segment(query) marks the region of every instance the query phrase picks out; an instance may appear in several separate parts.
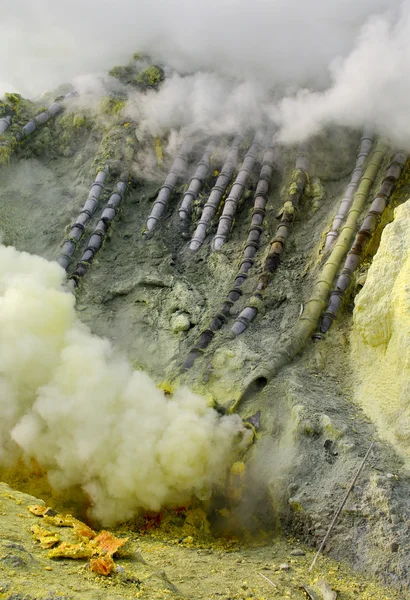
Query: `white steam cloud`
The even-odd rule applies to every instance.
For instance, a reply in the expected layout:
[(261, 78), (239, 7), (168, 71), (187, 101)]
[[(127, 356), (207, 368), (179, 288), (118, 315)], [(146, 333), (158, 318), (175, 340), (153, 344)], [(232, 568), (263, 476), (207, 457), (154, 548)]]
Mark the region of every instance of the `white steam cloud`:
[(279, 129), (278, 136), (284, 142), (300, 141), (318, 131), (325, 123), (336, 123), (358, 127), (370, 122), (381, 133), (388, 135), (394, 143), (410, 148), (410, 125), (407, 118), (407, 107), (410, 90), (410, 50), (407, 42), (410, 37), (410, 0), (312, 0), (308, 3), (296, 0), (153, 0), (148, 3), (141, 0), (64, 0), (60, 2), (49, 0), (16, 0), (4, 11), (0, 25), (0, 94), (10, 87), (26, 95), (36, 95), (61, 83), (105, 71), (115, 64), (126, 62), (133, 52), (143, 50), (189, 77), (172, 76), (157, 96), (149, 95), (149, 101), (140, 101), (134, 112), (149, 131), (162, 131), (166, 128), (187, 127), (191, 132), (210, 127), (212, 132), (237, 132), (245, 125), (256, 128), (268, 120)]
[(9, 247), (0, 246), (0, 455), (2, 462), (20, 450), (26, 457), (34, 457), (48, 472), (51, 484), (58, 489), (80, 484), (94, 504), (93, 515), (106, 524), (129, 518), (140, 509), (158, 510), (162, 507), (185, 502), (193, 493), (203, 497), (223, 477), (233, 453), (247, 437), (239, 416), (221, 417), (207, 405), (206, 400), (183, 387), (168, 400), (147, 374), (133, 370), (129, 362), (116, 354), (109, 341), (95, 336), (75, 317), (74, 296), (62, 289), (65, 273), (58, 265)]
[(286, 141), (297, 141), (314, 133), (324, 124), (335, 122), (343, 125), (360, 126), (368, 120), (378, 132), (385, 135), (403, 147), (410, 148), (410, 121), (408, 115), (408, 109), (410, 93), (410, 2), (404, 1), (398, 11), (391, 10), (368, 21), (361, 31), (354, 48), (347, 58), (332, 70), (333, 85), (323, 92), (313, 92), (306, 89), (298, 92), (294, 97), (284, 98), (276, 108), (272, 108), (271, 117), (282, 125), (281, 138)]
[(194, 134), (215, 135), (231, 134), (237, 132), (256, 131), (266, 121), (269, 98), (267, 91), (261, 86), (250, 81), (239, 81), (225, 80), (214, 73), (200, 72), (194, 75), (184, 76), (174, 73), (164, 81), (159, 92), (153, 91), (146, 94), (132, 94), (127, 107), (127, 113), (132, 119), (138, 121), (138, 131), (161, 136), (171, 130), (183, 130), (184, 136), (193, 136)]
[(312, 0), (308, 3), (297, 0), (153, 0), (148, 3), (140, 0), (46, 0), (16, 0), (2, 11), (0, 29), (1, 81), (10, 82), (25, 93), (36, 93), (53, 84), (117, 64), (136, 51), (145, 50), (174, 67), (184, 71), (208, 70), (247, 79), (261, 78), (268, 81), (268, 85), (286, 83), (299, 85), (301, 81), (326, 82), (326, 68), (334, 58), (348, 54), (361, 27), (369, 16), (397, 4), (397, 0), (332, 0)]

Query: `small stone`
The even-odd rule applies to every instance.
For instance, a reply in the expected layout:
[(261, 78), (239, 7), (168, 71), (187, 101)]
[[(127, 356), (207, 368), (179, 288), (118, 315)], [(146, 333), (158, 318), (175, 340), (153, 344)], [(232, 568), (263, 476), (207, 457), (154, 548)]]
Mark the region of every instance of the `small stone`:
[(291, 556), (305, 556), (306, 553), (301, 549), (299, 548), (293, 549), (290, 553)]
[(173, 332), (176, 333), (187, 331), (190, 327), (190, 321), (186, 314), (180, 314), (178, 315), (172, 319), (171, 326)]
[(279, 565), (279, 569), (283, 571), (288, 571), (290, 570), (290, 566), (286, 563), (283, 563)]
[(320, 424), (324, 433), (334, 440), (338, 440), (340, 438), (344, 436), (347, 431), (347, 427), (345, 424), (337, 425), (332, 421), (328, 415), (322, 414), (320, 418)]
[(1, 560), (4, 564), (14, 569), (23, 568), (27, 567), (27, 561), (19, 556), (15, 554), (7, 553)]
[(183, 544), (187, 546), (191, 546), (193, 544), (194, 540), (195, 539), (191, 536), (188, 536), (183, 539)]

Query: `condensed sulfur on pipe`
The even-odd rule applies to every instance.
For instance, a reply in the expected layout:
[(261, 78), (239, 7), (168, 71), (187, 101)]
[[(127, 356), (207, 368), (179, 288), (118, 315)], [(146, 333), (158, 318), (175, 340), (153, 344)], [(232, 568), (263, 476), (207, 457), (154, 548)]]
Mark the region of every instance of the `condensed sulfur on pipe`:
[(395, 155), (378, 192), (356, 236), (345, 262), (343, 270), (339, 276), (335, 287), (330, 296), (329, 304), (322, 317), (319, 329), (322, 334), (327, 332), (333, 322), (337, 317), (339, 311), (345, 294), (349, 286), (354, 273), (359, 266), (361, 262), (364, 250), (372, 236), (379, 222), (392, 194), (405, 165), (407, 160), (407, 154), (400, 152)]
[(353, 200), (354, 195), (357, 189), (362, 176), (365, 163), (368, 157), (374, 142), (374, 134), (367, 126), (363, 132), (360, 142), (359, 152), (357, 158), (356, 164), (349, 183), (347, 187), (343, 198), (339, 207), (338, 212), (333, 221), (331, 229), (326, 236), (325, 246), (325, 250), (330, 250), (338, 237), (340, 228), (344, 223)]
[(258, 305), (262, 300), (262, 293), (267, 286), (271, 275), (277, 268), (288, 237), (292, 228), (296, 210), (297, 210), (307, 182), (308, 160), (304, 147), (300, 147), (296, 160), (295, 169), (285, 202), (282, 209), (280, 222), (273, 239), (270, 243), (269, 252), (264, 264), (263, 271), (251, 300), (237, 318), (231, 330), (235, 335), (239, 335), (244, 332), (258, 313)]
[(15, 138), (17, 141), (21, 141), (30, 135), (40, 127), (46, 123), (57, 115), (64, 110), (64, 106), (63, 102), (68, 99), (75, 97), (78, 94), (74, 91), (72, 91), (67, 94), (54, 102), (48, 109), (42, 112), (27, 123), (23, 126), (22, 130), (16, 133)]
[(236, 409), (242, 400), (250, 394), (263, 388), (278, 372), (280, 368), (290, 362), (303, 348), (316, 328), (322, 313), (327, 304), (330, 290), (342, 260), (350, 247), (356, 231), (358, 218), (362, 212), (372, 186), (378, 173), (386, 151), (386, 143), (379, 140), (375, 148), (370, 161), (366, 168), (348, 214), (346, 221), (334, 246), (314, 285), (311, 296), (290, 335), (289, 341), (282, 346), (275, 350), (269, 361), (257, 367), (245, 383), (243, 391), (231, 407), (232, 411)]
[(1, 118), (0, 119), (0, 135), (6, 132), (6, 131), (9, 127), (11, 124), (12, 120), (12, 116), (11, 115), (7, 115)]

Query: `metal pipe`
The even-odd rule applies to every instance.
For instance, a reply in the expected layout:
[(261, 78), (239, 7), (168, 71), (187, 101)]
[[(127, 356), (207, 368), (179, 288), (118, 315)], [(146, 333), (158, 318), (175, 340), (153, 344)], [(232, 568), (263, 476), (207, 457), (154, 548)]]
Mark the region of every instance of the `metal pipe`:
[(231, 330), (235, 335), (239, 335), (244, 332), (251, 322), (256, 316), (258, 312), (258, 307), (262, 299), (262, 293), (267, 286), (271, 275), (279, 265), (281, 256), (293, 225), (296, 210), (297, 210), (307, 182), (308, 160), (304, 147), (300, 147), (296, 160), (295, 169), (285, 202), (281, 214), (281, 220), (277, 229), (274, 237), (270, 244), (269, 252), (265, 260), (263, 271), (255, 291), (252, 296), (250, 301), (237, 318)]
[(321, 544), (311, 564), (309, 569), (309, 573), (312, 572), (317, 560), (325, 545), (330, 534), (333, 529), (336, 522), (339, 517), (342, 510), (346, 503), (348, 498), (354, 487), (373, 448), (375, 443), (376, 442), (372, 441), (357, 471), (352, 481), (343, 498), (343, 499), (336, 512)]
[(203, 155), (190, 182), (188, 189), (185, 193), (179, 211), (179, 215), (181, 219), (186, 219), (192, 211), (192, 203), (197, 197), (204, 184), (204, 183), (210, 172), (211, 165), (210, 164), (210, 159), (216, 143), (212, 140), (207, 146)]
[(364, 165), (370, 152), (374, 142), (374, 134), (367, 126), (363, 132), (360, 142), (359, 152), (357, 158), (356, 164), (352, 174), (351, 179), (348, 185), (344, 196), (339, 207), (338, 212), (333, 221), (331, 229), (326, 236), (325, 246), (325, 250), (330, 250), (334, 244), (339, 234), (340, 227), (345, 221), (356, 191), (363, 173)]
[(27, 123), (23, 126), (22, 130), (16, 133), (15, 136), (16, 141), (20, 141), (24, 139), (30, 135), (41, 126), (48, 122), (52, 118), (64, 110), (64, 106), (63, 103), (64, 101), (77, 95), (76, 91), (72, 91), (67, 94), (54, 102), (48, 109), (42, 112)]
[(254, 168), (257, 157), (260, 151), (260, 145), (255, 137), (245, 157), (242, 165), (232, 186), (228, 197), (225, 202), (222, 214), (219, 219), (218, 228), (212, 244), (214, 250), (220, 250), (226, 242), (231, 229), (234, 217), (240, 200)]
[(224, 195), (235, 170), (238, 159), (239, 147), (241, 140), (241, 136), (236, 136), (233, 141), (230, 151), (216, 182), (205, 205), (193, 237), (190, 243), (190, 250), (197, 251), (202, 245), (205, 239), (207, 230), (218, 209)]
[(365, 247), (371, 238), (379, 222), (393, 192), (398, 180), (407, 161), (407, 154), (400, 152), (395, 155), (378, 192), (367, 214), (347, 256), (343, 269), (331, 294), (328, 306), (322, 317), (319, 329), (322, 334), (326, 333), (337, 316), (344, 298), (345, 292), (349, 286), (354, 273), (360, 264)]
[(116, 185), (116, 190), (110, 196), (106, 206), (103, 211), (100, 219), (90, 237), (86, 248), (74, 272), (70, 277), (76, 287), (80, 278), (85, 275), (96, 254), (102, 246), (106, 233), (110, 228), (113, 220), (118, 212), (119, 206), (126, 192), (128, 181), (128, 173), (123, 173)]
[(10, 115), (6, 115), (0, 119), (0, 135), (4, 133), (6, 133), (5, 132), (11, 124), (12, 120), (12, 116)]
[(245, 248), (243, 257), (239, 271), (235, 279), (234, 284), (220, 310), (213, 318), (208, 328), (203, 331), (194, 347), (192, 348), (183, 364), (183, 370), (187, 370), (192, 367), (196, 359), (211, 342), (214, 336), (215, 332), (221, 329), (229, 315), (232, 306), (238, 300), (242, 293), (240, 288), (246, 279), (248, 272), (253, 265), (253, 259), (259, 247), (259, 242), (260, 236), (263, 230), (263, 222), (269, 189), (273, 171), (273, 166), (275, 158), (275, 152), (273, 148), (267, 148), (264, 153), (262, 165), (255, 193), (251, 224), (249, 229), (247, 242)]
[(157, 225), (164, 212), (170, 198), (179, 179), (186, 169), (189, 149), (188, 145), (184, 144), (174, 161), (162, 187), (159, 192), (147, 221), (147, 227), (148, 231), (153, 231)]
[(231, 410), (235, 410), (242, 401), (256, 390), (260, 390), (276, 375), (280, 368), (288, 363), (300, 352), (315, 330), (322, 312), (327, 305), (330, 289), (340, 265), (341, 261), (346, 254), (353, 239), (357, 224), (357, 220), (363, 209), (371, 188), (379, 170), (386, 151), (386, 143), (379, 140), (363, 176), (344, 225), (330, 255), (315, 282), (311, 296), (293, 330), (287, 343), (276, 350), (270, 360), (257, 367), (246, 381), (242, 392), (233, 404)]
[(66, 270), (67, 270), (78, 243), (80, 241), (84, 234), (85, 229), (95, 212), (104, 184), (108, 175), (108, 168), (105, 166), (102, 170), (98, 171), (94, 182), (91, 187), (89, 195), (86, 202), (71, 229), (68, 236), (63, 243), (60, 255), (57, 259), (57, 262)]

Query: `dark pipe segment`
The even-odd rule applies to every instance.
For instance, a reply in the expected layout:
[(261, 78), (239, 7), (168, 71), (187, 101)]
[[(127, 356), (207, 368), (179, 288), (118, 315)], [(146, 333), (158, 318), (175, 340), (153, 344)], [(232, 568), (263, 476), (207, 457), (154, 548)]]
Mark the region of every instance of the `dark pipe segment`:
[(321, 334), (325, 334), (331, 326), (332, 322), (336, 319), (342, 304), (346, 291), (349, 286), (354, 273), (359, 266), (361, 262), (364, 250), (372, 236), (382, 216), (404, 167), (407, 160), (407, 154), (400, 152), (395, 155), (378, 192), (368, 212), (365, 217), (348, 254), (343, 268), (337, 280), (335, 288), (331, 293), (329, 303), (327, 308), (323, 314), (319, 328)]
[(78, 285), (79, 279), (85, 275), (95, 256), (102, 246), (106, 234), (111, 226), (112, 221), (118, 213), (119, 206), (126, 192), (128, 183), (128, 173), (123, 173), (116, 185), (116, 190), (111, 194), (109, 199), (94, 230), (91, 235), (86, 248), (74, 272), (70, 278), (74, 283), (75, 286)]
[(363, 132), (360, 142), (359, 150), (355, 167), (343, 198), (339, 207), (338, 212), (333, 221), (331, 231), (327, 234), (325, 244), (325, 250), (330, 250), (338, 237), (340, 229), (346, 219), (362, 176), (365, 164), (374, 143), (374, 134), (367, 126)]
[(219, 220), (218, 228), (212, 244), (214, 250), (220, 250), (227, 241), (239, 203), (255, 165), (256, 160), (260, 151), (260, 146), (256, 135), (245, 157), (242, 165), (232, 186), (228, 197), (225, 202), (223, 210)]
[(66, 100), (76, 96), (78, 92), (72, 91), (67, 94), (56, 100), (49, 108), (30, 120), (27, 124), (23, 126), (22, 130), (16, 133), (15, 137), (16, 141), (20, 141), (24, 139), (33, 133), (38, 127), (43, 125), (58, 114), (64, 110), (64, 106), (63, 102)]
[(269, 189), (273, 171), (273, 166), (275, 158), (275, 152), (273, 148), (267, 148), (264, 153), (262, 165), (254, 197), (254, 207), (252, 213), (252, 218), (247, 241), (238, 274), (236, 275), (233, 286), (229, 293), (220, 310), (213, 318), (208, 328), (201, 333), (199, 338), (195, 345), (190, 352), (183, 365), (183, 369), (187, 370), (192, 367), (196, 359), (204, 349), (208, 347), (212, 340), (216, 331), (220, 330), (229, 316), (231, 308), (236, 301), (241, 297), (242, 293), (241, 286), (247, 278), (249, 271), (253, 264), (253, 259), (259, 247), (259, 241), (261, 233)]
[(238, 159), (239, 147), (241, 140), (241, 136), (235, 136), (229, 153), (215, 184), (203, 209), (202, 214), (192, 239), (189, 247), (191, 251), (197, 251), (202, 245), (205, 239), (207, 230), (211, 223), (221, 203), (223, 197), (235, 171)]
[(210, 159), (214, 149), (215, 145), (214, 141), (211, 141), (208, 145), (199, 163), (198, 164), (187, 191), (185, 192), (184, 197), (179, 210), (179, 215), (181, 219), (186, 219), (192, 211), (192, 203), (197, 197), (204, 184), (206, 179), (209, 175), (211, 166)]
[(90, 192), (86, 202), (76, 221), (73, 225), (66, 239), (63, 243), (60, 255), (57, 259), (57, 261), (66, 271), (69, 266), (77, 244), (81, 239), (84, 233), (85, 228), (91, 219), (94, 213), (106, 179), (108, 175), (108, 167), (105, 167), (97, 173), (94, 183), (92, 184)]
[(274, 238), (270, 243), (269, 253), (265, 261), (262, 274), (259, 279), (256, 289), (249, 303), (240, 313), (231, 329), (232, 333), (237, 336), (244, 332), (251, 322), (257, 315), (259, 306), (262, 301), (262, 292), (267, 287), (271, 274), (277, 269), (288, 237), (292, 228), (296, 210), (297, 210), (307, 182), (308, 160), (304, 147), (300, 147), (296, 160), (295, 170), (281, 214), (281, 219)]
[(153, 231), (158, 224), (163, 214), (178, 181), (185, 171), (187, 164), (189, 149), (188, 144), (184, 144), (174, 161), (162, 187), (159, 192), (147, 221), (147, 228), (149, 232)]
[(5, 132), (11, 124), (12, 120), (12, 116), (10, 115), (6, 115), (0, 119), (0, 135), (4, 133), (6, 133)]

